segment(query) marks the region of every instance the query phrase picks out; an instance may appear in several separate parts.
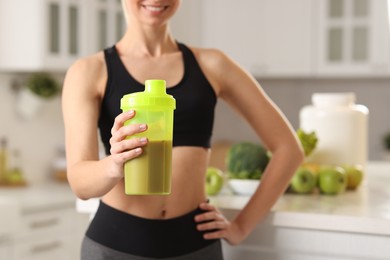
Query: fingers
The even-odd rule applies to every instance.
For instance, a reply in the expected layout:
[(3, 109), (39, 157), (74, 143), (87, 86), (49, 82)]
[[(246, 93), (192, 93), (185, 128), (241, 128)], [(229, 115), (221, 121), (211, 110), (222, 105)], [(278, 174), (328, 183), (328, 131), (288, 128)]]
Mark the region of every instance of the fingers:
[(116, 126), (113, 126), (111, 133), (112, 137), (110, 139), (110, 143), (111, 145), (116, 142), (119, 142), (125, 139), (126, 137), (134, 135), (138, 133), (144, 132), (147, 128), (147, 125), (145, 124), (130, 124), (126, 126), (121, 126), (119, 129), (115, 130)]
[(111, 133), (112, 135), (122, 127), (126, 121), (134, 117), (135, 115), (135, 111), (133, 110), (131, 110), (127, 112), (124, 112), (120, 114), (115, 118), (113, 126), (111, 130)]
[(126, 126), (125, 127), (125, 122), (135, 117), (135, 111), (133, 110), (129, 110), (131, 111), (121, 113), (115, 118), (114, 123), (111, 129), (111, 134), (113, 138), (113, 141), (120, 141), (126, 137), (137, 133), (145, 131), (147, 129), (147, 125), (143, 124), (130, 124)]
[(202, 202), (199, 206), (201, 210), (207, 211), (205, 212), (196, 216), (195, 217), (195, 221), (198, 222), (203, 222), (212, 220), (218, 218), (220, 218), (222, 215), (218, 209), (212, 205), (206, 202)]
[(143, 153), (142, 148), (138, 147), (137, 148), (124, 152), (113, 155), (114, 161), (117, 164), (122, 165), (129, 160), (133, 159)]
[(211, 211), (219, 211), (216, 207), (206, 202), (203, 202), (199, 205), (202, 210)]
[(143, 146), (147, 144), (148, 141), (147, 138), (143, 137), (139, 138), (133, 137), (135, 138), (125, 139), (119, 142), (112, 141), (112, 143), (110, 140), (111, 146), (110, 152), (112, 155), (121, 153), (125, 151), (129, 151)]
[(216, 207), (207, 203), (201, 203), (200, 208), (207, 211), (207, 212), (200, 214), (195, 217), (195, 221), (198, 222), (197, 229), (200, 231), (209, 231), (204, 234), (204, 239), (209, 239), (224, 238), (226, 234), (226, 231), (229, 227), (230, 223)]
[(145, 124), (130, 124), (126, 126), (123, 126), (117, 130), (115, 131), (112, 130), (112, 136), (110, 140), (110, 144), (114, 143), (115, 142), (119, 142), (125, 139), (126, 137), (134, 135), (138, 133), (144, 132), (147, 128), (147, 125)]
[(113, 125), (111, 129), (111, 137), (109, 141), (111, 146), (110, 151), (111, 155), (109, 160), (112, 162), (111, 167), (109, 172), (109, 176), (117, 178), (119, 177), (122, 178), (123, 176), (124, 164), (128, 161), (133, 159), (139, 156), (143, 153), (143, 147), (148, 143), (148, 139), (146, 137), (142, 137), (134, 136), (136, 134), (143, 132), (147, 130), (147, 124), (136, 124), (132, 123), (124, 125), (127, 121), (135, 117), (135, 111), (131, 110), (120, 114), (115, 118)]
[[(110, 139), (111, 150), (110, 151), (112, 155), (120, 153), (131, 150), (144, 145), (148, 142), (146, 138), (132, 138), (126, 139), (126, 138), (145, 131), (147, 130), (147, 124), (129, 124), (125, 126), (125, 122), (130, 119), (134, 118), (135, 114), (135, 110), (130, 110), (132, 111), (122, 113), (118, 115), (115, 119), (113, 126), (111, 130), (112, 137)], [(126, 153), (127, 157), (130, 155)]]

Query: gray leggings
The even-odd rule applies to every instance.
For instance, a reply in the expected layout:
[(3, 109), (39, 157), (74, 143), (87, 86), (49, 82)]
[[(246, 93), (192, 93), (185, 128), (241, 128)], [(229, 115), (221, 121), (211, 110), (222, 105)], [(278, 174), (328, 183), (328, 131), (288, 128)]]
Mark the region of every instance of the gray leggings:
[(168, 258), (154, 258), (142, 257), (129, 254), (118, 251), (105, 246), (98, 243), (94, 241), (87, 237), (85, 237), (82, 244), (81, 253), (81, 260), (151, 260), (155, 259), (174, 260), (223, 260), (221, 243), (218, 239), (212, 244), (194, 252), (184, 255), (176, 257)]

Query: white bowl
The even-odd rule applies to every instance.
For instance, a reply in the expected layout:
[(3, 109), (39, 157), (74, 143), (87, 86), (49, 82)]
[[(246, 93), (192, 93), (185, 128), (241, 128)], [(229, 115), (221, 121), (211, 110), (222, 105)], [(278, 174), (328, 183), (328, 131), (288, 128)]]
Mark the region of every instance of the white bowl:
[(240, 179), (229, 179), (229, 185), (235, 194), (242, 195), (251, 195), (255, 192), (257, 188), (260, 183), (260, 180)]

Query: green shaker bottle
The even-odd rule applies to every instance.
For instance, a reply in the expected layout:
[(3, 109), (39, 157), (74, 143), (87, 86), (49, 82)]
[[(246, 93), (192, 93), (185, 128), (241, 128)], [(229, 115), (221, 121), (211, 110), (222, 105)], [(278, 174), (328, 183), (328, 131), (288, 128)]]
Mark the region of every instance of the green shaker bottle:
[(140, 156), (125, 163), (124, 169), (125, 191), (126, 195), (135, 195), (170, 194), (171, 190), (172, 154), (173, 118), (173, 113), (176, 101), (172, 96), (166, 93), (166, 84), (165, 80), (145, 80), (145, 91), (128, 94), (123, 96), (121, 100), (121, 108), (124, 112), (132, 109), (136, 111), (135, 117), (127, 121), (125, 125), (132, 123), (143, 123), (148, 125), (148, 129), (144, 132), (127, 138), (138, 137), (148, 137), (148, 144), (143, 147), (143, 152)]

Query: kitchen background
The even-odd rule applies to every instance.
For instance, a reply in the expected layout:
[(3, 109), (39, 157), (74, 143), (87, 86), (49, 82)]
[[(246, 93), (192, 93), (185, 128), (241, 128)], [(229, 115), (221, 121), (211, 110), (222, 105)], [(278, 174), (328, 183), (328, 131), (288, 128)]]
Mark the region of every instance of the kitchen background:
[[(357, 98), (356, 103), (369, 107), (368, 166), (364, 182), (360, 189), (332, 196), (315, 193), (304, 196), (289, 193), (281, 197), (274, 209), (242, 246), (236, 247), (225, 246), (227, 259), (282, 259), (286, 260), (365, 259), (388, 259), (390, 196), (388, 189), (390, 152), (384, 149), (383, 136), (390, 131), (390, 28), (390, 0), (244, 0), (182, 0), (182, 6), (170, 26), (177, 40), (194, 46), (220, 48), (251, 73), (296, 129), (300, 126), (299, 113), (303, 106), (310, 105), (312, 94), (318, 92), (354, 92)], [(79, 250), (86, 228), (98, 205), (98, 198), (85, 201), (77, 200), (64, 180), (64, 131), (61, 108), (61, 95), (45, 100), (35, 114), (27, 116), (32, 110), (31, 104), (22, 100), (27, 81), (35, 72), (47, 72), (62, 85), (67, 68), (78, 58), (94, 53), (115, 43), (123, 34), (125, 27), (120, 0), (0, 0), (0, 138), (7, 138), (10, 156), (15, 149), (20, 151), (19, 163), (28, 185), (19, 187), (3, 187), (9, 183), (0, 182), (0, 260), (79, 259)], [(217, 106), (213, 141), (260, 141), (245, 121), (221, 100)], [(212, 201), (231, 219), (246, 202), (247, 196), (211, 196)], [(0, 148), (0, 166), (4, 153)]]
[[(386, 0), (368, 1), (361, 0), (331, 1), (319, 1), (301, 0), (297, 1), (275, 0), (247, 0), (238, 13), (236, 1), (213, 0), (192, 1), (184, 0), (182, 8), (173, 21), (172, 28), (178, 40), (197, 46), (218, 47), (231, 56), (255, 76), (267, 93), (282, 110), (295, 128), (299, 128), (299, 112), (302, 107), (311, 103), (311, 95), (316, 92), (356, 92), (357, 103), (366, 105), (369, 109), (369, 160), (383, 160), (385, 152), (381, 138), (390, 130), (389, 112), (390, 108), (390, 38), (388, 4)], [(15, 111), (19, 92), (11, 87), (17, 83), (21, 84), (31, 71), (50, 71), (62, 83), (66, 69), (76, 57), (86, 55), (113, 43), (125, 29), (119, 1), (53, 1), (46, 9), (44, 5), (45, 1), (4, 1), (0, 2), (0, 137), (7, 137), (10, 149), (19, 149), (21, 153), (22, 168), (28, 181), (32, 183), (41, 183), (52, 177), (54, 160), (63, 153), (64, 139), (60, 96), (48, 100), (35, 117), (28, 119), (22, 117)], [(217, 118), (215, 122), (214, 141), (224, 140), (233, 141), (246, 140), (259, 141), (245, 122), (221, 100), (217, 107)], [(68, 45), (77, 47), (75, 53), (67, 53)], [(9, 24), (15, 25), (11, 31)]]

